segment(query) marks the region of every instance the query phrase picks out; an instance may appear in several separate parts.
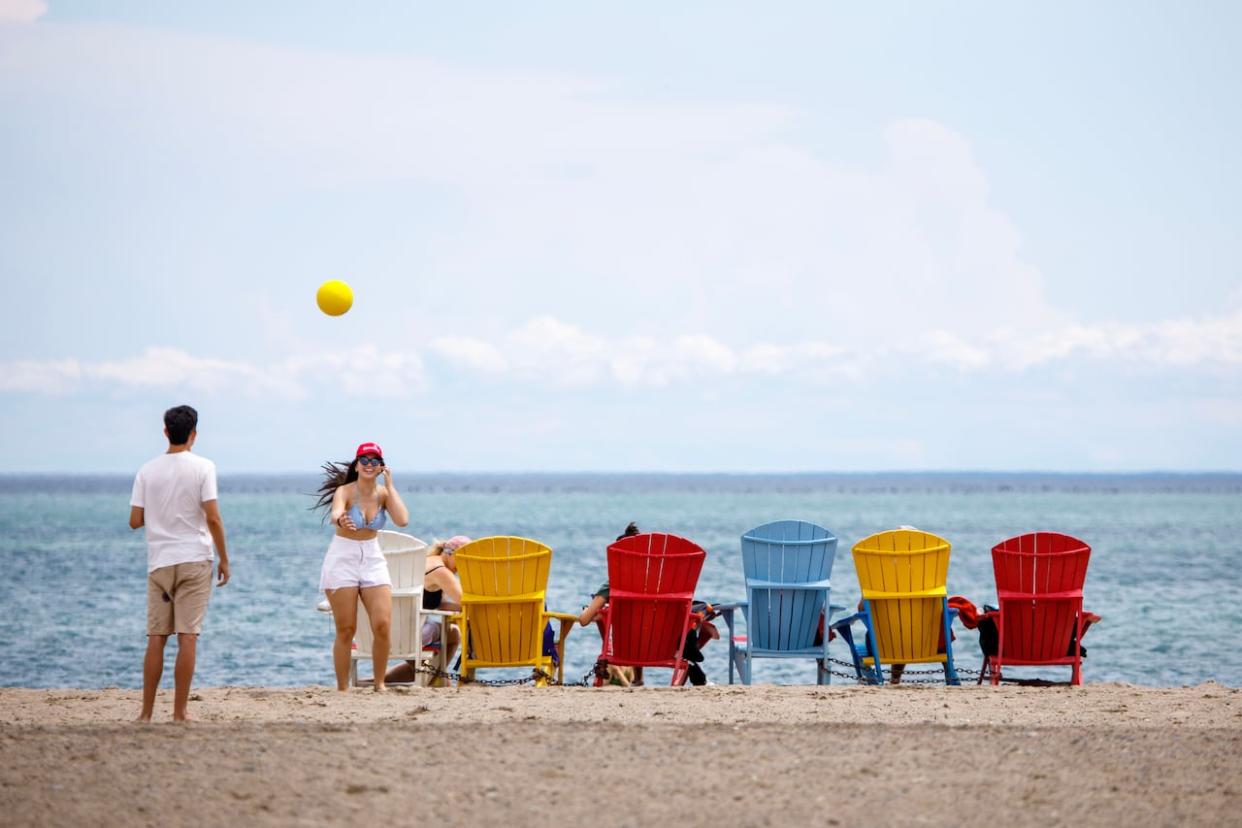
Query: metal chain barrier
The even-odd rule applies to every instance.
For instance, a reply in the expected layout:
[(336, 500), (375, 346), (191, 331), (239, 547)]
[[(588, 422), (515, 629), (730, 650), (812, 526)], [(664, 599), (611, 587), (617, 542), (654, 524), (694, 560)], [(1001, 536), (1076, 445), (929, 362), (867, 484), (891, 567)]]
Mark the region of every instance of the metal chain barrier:
[[(589, 686), (589, 682), (596, 674), (595, 666), (577, 681), (567, 682), (558, 682), (555, 677), (540, 669), (536, 669), (527, 677), (511, 679), (470, 679), (466, 683), (497, 687), (504, 686), (517, 686), (537, 683), (541, 679), (546, 680), (549, 685), (558, 686)], [(437, 679), (448, 679), (462, 684), (462, 676), (460, 672), (419, 665), (414, 672), (430, 676)]]
[[(582, 687), (591, 686), (593, 679), (600, 674), (600, 670), (606, 671), (607, 663), (599, 661), (578, 680), (558, 682), (555, 677), (538, 668), (527, 677), (511, 679), (473, 679), (466, 682), (491, 687), (533, 685), (542, 678), (551, 686), (567, 686)], [(905, 670), (902, 674), (902, 683), (915, 684), (944, 684), (944, 669), (933, 668), (920, 670)], [(829, 675), (863, 684), (868, 684), (867, 678), (856, 675), (853, 662), (830, 658), (828, 662), (848, 669), (844, 670), (828, 668)], [(458, 672), (420, 665), (415, 671), (433, 678), (450, 680), (460, 684), (463, 676)], [(955, 666), (957, 674), (977, 677), (981, 671), (970, 668)], [(891, 676), (891, 672), (881, 670), (881, 683), (886, 683)], [(909, 676), (934, 676), (937, 678), (906, 678)]]
[[(902, 683), (917, 684), (943, 684), (945, 672), (943, 668), (933, 668), (920, 670), (903, 670), (902, 675)], [(850, 672), (830, 668), (829, 673), (834, 676), (853, 680), (860, 684), (868, 684), (867, 678), (858, 676), (854, 669), (854, 664), (840, 659), (831, 658), (827, 660), (833, 664), (848, 668)], [(981, 671), (955, 665), (955, 670), (959, 675), (978, 676)], [(892, 674), (881, 669), (880, 682), (885, 683)], [(937, 678), (905, 678), (909, 676), (921, 676), (937, 676)]]

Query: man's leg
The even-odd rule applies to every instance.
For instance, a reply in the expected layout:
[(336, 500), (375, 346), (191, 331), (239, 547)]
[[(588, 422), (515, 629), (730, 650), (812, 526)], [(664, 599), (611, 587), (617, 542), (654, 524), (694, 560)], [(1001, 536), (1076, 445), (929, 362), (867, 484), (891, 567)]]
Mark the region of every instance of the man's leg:
[(154, 702), (162, 674), (165, 647), (168, 636), (164, 635), (149, 635), (147, 648), (144, 660), (143, 679), (143, 692), (142, 709), (138, 721), (149, 722), (152, 718)]
[(187, 707), (192, 680), (196, 662), (196, 648), (198, 635), (194, 634), (179, 633), (177, 637), (178, 641), (178, 651), (174, 671), (174, 698), (173, 721), (187, 721)]

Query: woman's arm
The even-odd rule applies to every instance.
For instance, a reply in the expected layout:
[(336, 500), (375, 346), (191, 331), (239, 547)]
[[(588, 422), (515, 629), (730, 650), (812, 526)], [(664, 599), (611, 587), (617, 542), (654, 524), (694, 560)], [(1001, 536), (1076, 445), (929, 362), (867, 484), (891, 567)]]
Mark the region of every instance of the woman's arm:
[(386, 508), (395, 525), (405, 527), (409, 521), (409, 511), (403, 502), (397, 489), (393, 484), (391, 469), (384, 465), (384, 470), (386, 498)]
[(331, 515), (334, 526), (353, 531), (356, 527), (351, 518), (347, 516), (348, 504), (348, 500), (346, 492), (347, 486), (343, 485), (337, 488), (333, 496)]
[(461, 607), (462, 597), (462, 589), (458, 580), (446, 566), (425, 575), (425, 587), (432, 584), (442, 590), (442, 601), (451, 603), (455, 609)]

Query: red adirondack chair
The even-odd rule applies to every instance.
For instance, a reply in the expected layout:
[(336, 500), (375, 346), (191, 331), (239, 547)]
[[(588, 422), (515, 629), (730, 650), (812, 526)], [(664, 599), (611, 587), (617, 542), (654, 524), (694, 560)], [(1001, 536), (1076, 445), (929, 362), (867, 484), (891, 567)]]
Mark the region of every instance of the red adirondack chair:
[[(693, 594), (706, 554), (702, 548), (687, 539), (664, 533), (646, 533), (623, 538), (608, 547), (609, 602), (601, 612), (603, 644), (600, 659), (615, 666), (669, 667), (673, 669), (672, 685), (685, 684), (688, 667), (683, 652), (685, 638), (692, 625), (691, 610)], [(596, 676), (596, 687), (604, 680)]]
[(997, 623), (998, 645), (996, 656), (986, 656), (980, 681), (990, 672), (992, 685), (999, 684), (1003, 666), (1072, 665), (1071, 685), (1081, 685), (1081, 640), (1090, 624), (1100, 620), (1100, 615), (1083, 611), (1083, 588), (1091, 549), (1085, 542), (1068, 535), (1052, 532), (1034, 532), (1008, 539), (995, 546), (992, 551), (999, 610), (991, 614)]

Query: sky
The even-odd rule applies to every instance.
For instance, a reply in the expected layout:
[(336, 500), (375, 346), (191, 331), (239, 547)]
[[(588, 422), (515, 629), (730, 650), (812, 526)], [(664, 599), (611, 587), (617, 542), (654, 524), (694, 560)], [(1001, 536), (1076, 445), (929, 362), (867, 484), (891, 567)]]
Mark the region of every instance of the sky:
[[(183, 402), (200, 410), (198, 450), (226, 473), (311, 471), (373, 439), (397, 471), (866, 471), (871, 470), (1242, 471), (1242, 139), (1240, 7), (1230, 3), (780, 3), (475, 4), (282, 2), (193, 4), (0, 0), (0, 270), (7, 313), (0, 329), (0, 472), (129, 472), (163, 448), (161, 412)], [(351, 284), (355, 305), (341, 318), (319, 313), (314, 292), (328, 278)]]

